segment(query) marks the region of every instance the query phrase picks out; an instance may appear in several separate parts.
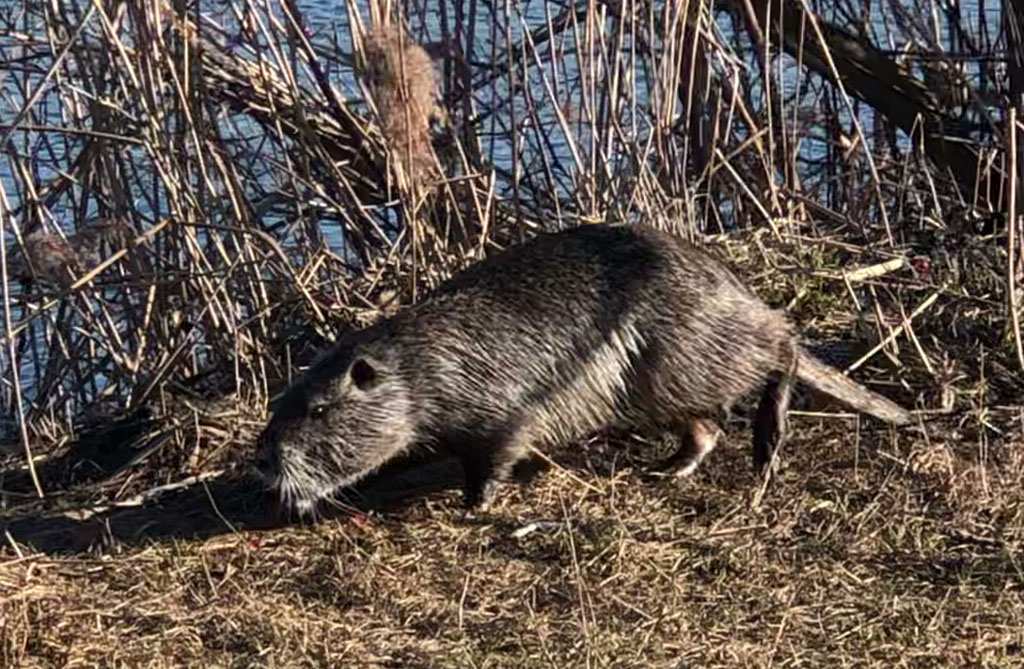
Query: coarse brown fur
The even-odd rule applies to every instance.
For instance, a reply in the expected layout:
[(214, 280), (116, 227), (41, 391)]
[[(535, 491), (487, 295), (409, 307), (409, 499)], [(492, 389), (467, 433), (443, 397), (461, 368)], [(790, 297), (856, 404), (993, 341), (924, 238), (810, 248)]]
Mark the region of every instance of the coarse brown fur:
[(610, 425), (676, 431), (682, 438), (682, 448), (664, 465), (683, 472), (691, 471), (717, 441), (719, 416), (743, 395), (763, 390), (755, 421), (754, 455), (757, 466), (766, 466), (785, 435), (788, 398), (795, 377), (862, 410), (896, 424), (910, 421), (909, 413), (815, 360), (798, 345), (786, 318), (756, 297), (725, 266), (704, 251), (669, 234), (645, 227), (592, 225), (538, 237), (475, 264), (442, 285), (431, 298), (369, 328), (345, 336), (286, 393), (262, 437), (260, 470), (280, 491), (284, 502), (305, 508), (342, 485), (352, 483), (417, 443), (454, 453), (464, 465), (466, 503), (472, 507), (483, 499), (490, 481), (506, 479), (531, 446), (566, 443)]
[(399, 25), (380, 25), (368, 34), (363, 44), (363, 64), (361, 72), (370, 89), (378, 112), (382, 133), (408, 178), (420, 180), (434, 177), (435, 168), (431, 144), (430, 127), (432, 119), (442, 114), (434, 99), (439, 93), (438, 78), (430, 57), (422, 47), (409, 39)]

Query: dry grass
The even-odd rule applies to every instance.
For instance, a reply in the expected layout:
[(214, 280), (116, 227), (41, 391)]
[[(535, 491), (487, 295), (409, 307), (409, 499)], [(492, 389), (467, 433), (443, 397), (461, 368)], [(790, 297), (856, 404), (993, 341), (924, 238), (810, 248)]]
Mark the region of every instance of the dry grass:
[[(571, 469), (549, 473), (527, 490), (506, 489), (490, 512), (464, 520), (454, 493), (417, 500), (394, 512), (326, 521), (314, 527), (231, 533), (200, 540), (170, 537), (121, 546), (104, 556), (27, 554), (0, 567), (4, 603), (3, 656), (6, 666), (155, 665), (455, 667), (572, 666), (858, 666), (1017, 666), (1024, 658), (1024, 573), (1020, 559), (1024, 541), (1024, 454), (1020, 416), (994, 416), (1006, 439), (978, 425), (933, 424), (928, 438), (866, 430), (857, 441), (843, 422), (797, 420), (798, 438), (788, 447), (787, 468), (758, 511), (748, 504), (756, 482), (750, 473), (742, 430), (689, 482), (642, 483), (629, 450), (598, 443), (561, 461)], [(518, 539), (515, 531), (534, 524), (539, 529)]]
[[(1024, 388), (1019, 330), (1024, 240), (1005, 176), (1019, 173), (1006, 120), (1021, 78), (1020, 30), (932, 0), (871, 3), (881, 19), (864, 26), (860, 1), (634, 3), (534, 4), (541, 14), (498, 3), (388, 4), (347, 2), (342, 35), (310, 27), (292, 0), (238, 0), (219, 16), (204, 15), (207, 3), (53, 1), (0, 7), (0, 271), (3, 280), (0, 350), (0, 666), (843, 666), (1023, 666)], [(924, 409), (921, 425), (896, 432), (820, 412), (837, 410), (817, 397), (801, 397), (781, 476), (763, 495), (748, 467), (749, 424), (731, 423), (727, 443), (691, 481), (644, 482), (643, 467), (658, 448), (629, 435), (607, 436), (551, 454), (561, 466), (526, 489), (506, 488), (489, 512), (462, 517), (452, 463), (400, 462), (352, 492), (353, 507), (312, 526), (276, 526), (246, 471), (271, 398), (336, 333), (417, 299), (461, 265), (543, 228), (622, 220), (667, 228), (716, 248), (836, 363), (903, 404)], [(374, 30), (359, 44), (367, 8)]]

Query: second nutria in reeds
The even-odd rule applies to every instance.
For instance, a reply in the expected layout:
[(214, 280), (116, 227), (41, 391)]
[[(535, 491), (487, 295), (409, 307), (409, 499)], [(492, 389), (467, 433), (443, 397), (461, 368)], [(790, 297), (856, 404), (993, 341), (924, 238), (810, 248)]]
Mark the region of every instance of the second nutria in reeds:
[(754, 426), (754, 463), (766, 466), (784, 437), (790, 390), (796, 378), (875, 417), (900, 425), (910, 422), (910, 413), (813, 358), (799, 345), (785, 316), (764, 304), (723, 265), (706, 252), (667, 233), (644, 227), (593, 226), (540, 236), (481, 261), (447, 281), (428, 299), (368, 328), (342, 337), (285, 395), (261, 437), (260, 470), (280, 492), (283, 502), (303, 509), (418, 444), (455, 454), (464, 467), (466, 505), (479, 504), (490, 481), (505, 479), (533, 447), (570, 442), (607, 426), (670, 430), (682, 436), (682, 447), (663, 467), (686, 474), (716, 445), (719, 415), (741, 396), (761, 390)]
[(430, 131), (431, 121), (442, 114), (436, 103), (439, 87), (438, 79), (431, 58), (421, 46), (410, 40), (400, 25), (378, 25), (366, 36), (363, 43), (361, 74), (368, 85), (376, 107), (381, 126), (381, 132), (408, 179), (420, 182), (436, 173)]

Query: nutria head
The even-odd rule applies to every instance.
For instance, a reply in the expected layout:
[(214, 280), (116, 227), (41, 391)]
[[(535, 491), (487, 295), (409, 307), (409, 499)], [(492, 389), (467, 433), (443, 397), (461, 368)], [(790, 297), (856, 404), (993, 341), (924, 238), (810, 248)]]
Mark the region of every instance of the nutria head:
[(348, 345), (341, 343), (316, 364), (284, 394), (258, 441), (257, 469), (266, 483), (277, 490), (283, 506), (295, 508), (304, 513), (311, 511), (317, 500), (328, 496), (339, 487), (353, 483), (411, 445), (415, 431), (411, 417), (408, 387), (390, 358), (371, 345)]

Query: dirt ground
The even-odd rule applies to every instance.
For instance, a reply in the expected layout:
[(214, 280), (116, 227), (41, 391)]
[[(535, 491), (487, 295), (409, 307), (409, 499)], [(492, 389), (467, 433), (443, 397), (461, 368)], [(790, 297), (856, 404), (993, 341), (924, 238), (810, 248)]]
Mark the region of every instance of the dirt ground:
[[(8, 517), (0, 581), (2, 666), (673, 667), (1024, 667), (1024, 476), (1023, 409), (993, 409), (980, 416), (944, 418), (899, 431), (865, 420), (795, 416), (781, 474), (758, 501), (759, 481), (750, 470), (747, 427), (731, 426), (726, 441), (691, 479), (649, 481), (642, 464), (652, 449), (634, 440), (596, 440), (556, 456), (559, 466), (526, 487), (505, 486), (488, 511), (465, 517), (455, 489), (412, 497), (370, 513), (338, 513), (315, 524), (261, 529), (259, 504), (240, 494), (234, 482), (214, 479), (125, 507), (76, 518), (56, 513)], [(372, 483), (405, 495), (411, 484), (394, 480)]]

